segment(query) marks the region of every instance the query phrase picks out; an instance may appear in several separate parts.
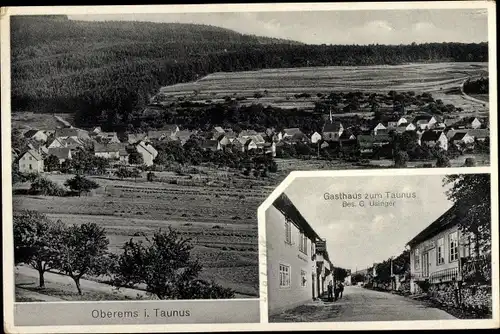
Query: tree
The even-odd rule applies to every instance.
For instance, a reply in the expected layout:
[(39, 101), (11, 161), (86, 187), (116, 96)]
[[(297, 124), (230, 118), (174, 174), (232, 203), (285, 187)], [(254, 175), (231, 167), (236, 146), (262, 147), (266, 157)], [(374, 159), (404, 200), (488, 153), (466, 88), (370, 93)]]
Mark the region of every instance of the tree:
[(85, 275), (103, 275), (108, 269), (108, 264), (106, 258), (109, 241), (106, 236), (105, 228), (101, 228), (95, 223), (85, 223), (80, 225), (74, 225), (66, 229), (62, 238), (62, 247), (59, 259), (58, 267), (67, 275), (73, 279), (77, 288), (78, 294), (82, 295), (82, 291), (80, 285), (80, 279)]
[(80, 175), (76, 175), (76, 176), (66, 181), (65, 184), (68, 187), (73, 191), (79, 192), (77, 193), (80, 197), (82, 192), (88, 192), (94, 189), (95, 189), (99, 188), (99, 184)]
[(479, 257), (480, 251), (487, 252), (491, 249), (491, 182), (489, 174), (460, 174), (458, 175), (449, 175), (444, 178), (444, 183), (452, 186), (447, 192), (448, 198), (454, 202), (458, 210), (457, 215), (459, 218), (459, 227), (462, 232), (472, 234), (474, 241), (474, 255)]
[(408, 155), (406, 152), (402, 151), (397, 151), (395, 155), (394, 154), (395, 167), (398, 168), (403, 168), (407, 167), (407, 163), (409, 159)]
[(132, 152), (129, 156), (129, 163), (132, 164), (136, 165), (140, 165), (144, 163), (143, 157), (140, 153), (136, 152)]
[(44, 273), (57, 266), (60, 250), (62, 246), (61, 237), (64, 231), (64, 225), (59, 221), (54, 222), (50, 220), (43, 214), (36, 211), (25, 210), (14, 214), (13, 219), (14, 245), (14, 251), (15, 263), (26, 263), (38, 271), (39, 275), (39, 287), (45, 288)]
[(333, 275), (336, 281), (338, 281), (343, 282), (348, 275), (348, 273), (346, 269), (338, 267), (334, 267), (334, 271)]
[(119, 256), (118, 269), (114, 283), (117, 287), (128, 286), (134, 286), (138, 284), (144, 284), (147, 291), (155, 295), (160, 299), (229, 298), (235, 294), (232, 290), (219, 287), (215, 283), (209, 284), (197, 278), (202, 268), (198, 261), (191, 258), (192, 247), (190, 240), (179, 235), (176, 231), (169, 227), (167, 231), (160, 230), (154, 233), (152, 238), (146, 238), (147, 244), (142, 241), (135, 241), (131, 238), (123, 247), (123, 253)]
[(436, 167), (450, 167), (451, 165), (450, 159), (448, 157), (445, 153), (441, 152), (437, 155)]
[(50, 155), (45, 159), (44, 163), (47, 168), (48, 172), (49, 171), (57, 170), (60, 166), (59, 160), (56, 156), (52, 155)]
[(115, 175), (121, 179), (128, 178), (132, 176), (132, 173), (128, 168), (124, 167), (120, 167), (116, 172), (115, 170)]

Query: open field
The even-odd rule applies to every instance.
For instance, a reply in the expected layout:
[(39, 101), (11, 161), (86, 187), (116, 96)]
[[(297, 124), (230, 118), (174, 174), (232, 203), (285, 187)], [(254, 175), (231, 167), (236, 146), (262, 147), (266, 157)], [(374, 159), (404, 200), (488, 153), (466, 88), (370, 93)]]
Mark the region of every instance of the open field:
[(73, 120), (73, 114), (47, 114), (27, 112), (12, 112), (11, 115), (11, 128), (30, 129), (40, 129), (42, 130), (55, 129), (58, 127), (62, 127), (64, 124), (57, 119), (59, 117), (64, 120), (71, 123)]
[[(452, 103), (457, 107), (462, 107), (466, 112), (470, 108), (476, 109), (484, 106), (463, 99), (460, 94), (445, 94), (459, 87), (467, 78), (487, 75), (487, 63), (455, 63), (429, 63), (397, 65), (363, 66), (311, 67), (306, 68), (269, 69), (254, 71), (213, 73), (195, 82), (174, 85), (161, 88), (159, 95), (166, 97), (187, 97), (195, 101), (202, 101), (208, 99), (213, 101), (226, 95), (231, 96), (245, 97), (241, 104), (256, 102), (290, 108), (312, 108), (318, 99), (315, 94), (337, 91), (387, 92), (391, 90), (400, 91), (430, 92), (447, 103)], [(303, 98), (295, 99), (294, 94), (306, 92), (312, 94), (311, 98)], [(254, 99), (253, 93), (267, 91), (262, 98)]]
[[(233, 288), (238, 295), (258, 297), (258, 237), (256, 213), (258, 207), (268, 194), (268, 189), (257, 188), (251, 189), (184, 186), (153, 182), (127, 180), (123, 181), (95, 177), (91, 177), (102, 186), (100, 191), (93, 196), (71, 197), (61, 197), (18, 195), (13, 196), (13, 210), (30, 209), (45, 213), (54, 220), (59, 219), (67, 224), (80, 224), (86, 222), (94, 222), (107, 229), (111, 252), (120, 252), (123, 244), (131, 238), (143, 239), (142, 234), (150, 235), (157, 229), (171, 226), (187, 237), (191, 238), (194, 245), (192, 254), (199, 259), (203, 266), (202, 278), (215, 281), (224, 286)], [(48, 175), (49, 178), (61, 184), (72, 175)], [(18, 189), (26, 188), (27, 184), (19, 184)]]

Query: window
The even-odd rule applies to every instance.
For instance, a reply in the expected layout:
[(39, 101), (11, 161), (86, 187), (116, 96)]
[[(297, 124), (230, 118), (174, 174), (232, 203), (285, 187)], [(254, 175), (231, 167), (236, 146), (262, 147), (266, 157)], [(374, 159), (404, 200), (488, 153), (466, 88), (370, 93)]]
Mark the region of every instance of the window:
[(299, 251), (300, 251), (305, 254), (307, 254), (307, 237), (301, 230), (300, 234)]
[(415, 248), (414, 257), (414, 266), (416, 270), (420, 269), (420, 253), (418, 247), (416, 250)]
[(32, 169), (32, 165), (30, 163), (29, 165), (29, 169), (31, 170)]
[(279, 267), (279, 279), (280, 287), (283, 288), (290, 287), (290, 266), (282, 264), (280, 264)]
[(285, 242), (289, 244), (293, 243), (292, 242), (292, 225), (290, 220), (286, 218), (285, 221)]
[(458, 232), (456, 231), (457, 232), (450, 233), (448, 237), (449, 237), (449, 261), (452, 262), (458, 260)]
[(440, 265), (444, 263), (445, 262), (444, 257), (444, 238), (439, 238), (437, 242), (437, 249), (436, 253), (437, 257), (437, 262), (436, 260), (437, 265)]
[(305, 270), (301, 270), (301, 287), (306, 287), (307, 279), (307, 272)]

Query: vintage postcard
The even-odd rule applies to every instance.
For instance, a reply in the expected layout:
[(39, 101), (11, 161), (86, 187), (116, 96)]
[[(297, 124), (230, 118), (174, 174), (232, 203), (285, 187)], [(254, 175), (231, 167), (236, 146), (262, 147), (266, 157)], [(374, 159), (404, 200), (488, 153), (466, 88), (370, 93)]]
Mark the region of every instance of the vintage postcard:
[[(443, 328), (498, 326), (498, 275), (493, 262), (498, 256), (494, 198), (482, 202), (479, 231), (471, 231), (453, 210), (475, 204), (457, 205), (459, 196), (471, 196), (468, 187), (497, 197), (496, 4), (489, 1), (366, 3), (312, 3), (62, 7), (2, 7), (1, 25), (3, 230), (4, 326), (7, 332), (60, 332), (207, 331), (249, 330), (367, 328), (375, 321), (377, 328), (415, 328), (414, 319), (422, 328), (435, 328), (437, 319)], [(416, 198), (385, 198), (387, 191), (414, 192)], [(335, 198), (339, 194), (381, 194), (382, 198)], [(333, 199), (320, 202), (312, 199), (326, 187)], [(447, 195), (460, 183), (467, 194)], [(471, 234), (471, 247), (463, 248)]]

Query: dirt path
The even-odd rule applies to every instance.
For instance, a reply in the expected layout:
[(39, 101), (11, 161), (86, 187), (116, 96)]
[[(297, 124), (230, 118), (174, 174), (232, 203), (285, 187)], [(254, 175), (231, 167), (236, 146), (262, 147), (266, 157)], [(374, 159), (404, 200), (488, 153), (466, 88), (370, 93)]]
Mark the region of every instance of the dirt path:
[[(154, 297), (148, 295), (145, 291), (133, 289), (125, 288), (121, 288), (117, 291), (114, 287), (106, 284), (84, 279), (81, 279), (81, 288), (83, 292), (90, 290), (93, 291), (111, 294), (115, 294), (118, 293), (125, 297), (128, 297), (132, 299), (138, 299), (138, 297), (146, 299), (157, 299)], [(63, 284), (74, 284), (73, 280), (70, 277), (50, 272), (46, 272), (44, 276), (46, 282), (51, 282)], [(16, 266), (15, 273), (21, 274), (25, 276), (31, 277), (38, 280), (38, 272), (30, 267), (24, 266)]]

